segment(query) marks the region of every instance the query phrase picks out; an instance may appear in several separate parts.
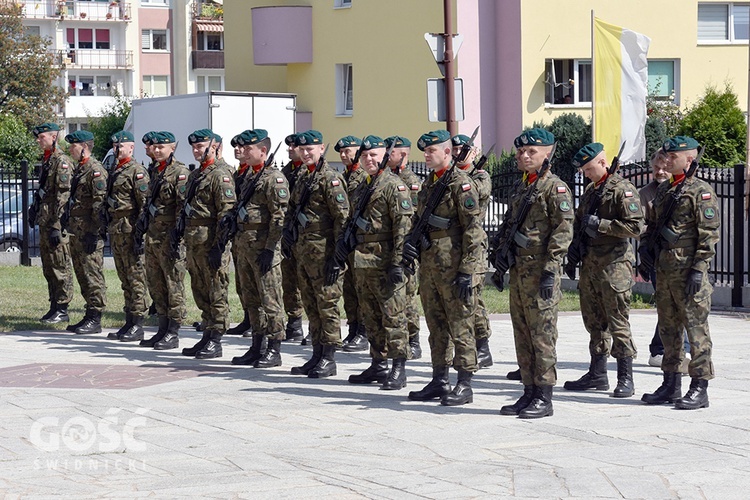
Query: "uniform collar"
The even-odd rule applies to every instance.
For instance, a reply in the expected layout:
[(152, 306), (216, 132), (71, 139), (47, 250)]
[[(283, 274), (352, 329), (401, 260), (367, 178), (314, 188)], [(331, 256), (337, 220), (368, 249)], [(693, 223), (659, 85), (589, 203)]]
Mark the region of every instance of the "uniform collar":
[(214, 164), (215, 162), (215, 158), (213, 158), (201, 163), (201, 171), (203, 171), (208, 167)]
[(674, 186), (684, 181), (686, 177), (685, 173), (683, 171), (683, 173), (675, 175), (673, 175), (670, 179), (670, 186)]
[(437, 180), (441, 178), (445, 173), (448, 169), (448, 167), (445, 167), (438, 171), (434, 171), (433, 178), (435, 180)]
[(168, 162), (167, 161), (157, 162), (157, 169), (159, 172), (163, 172), (166, 168), (168, 166)]
[(125, 165), (131, 161), (131, 157), (126, 157), (128, 158), (124, 158), (118, 161), (117, 166), (117, 168), (121, 168)]
[(247, 170), (248, 170), (249, 166), (247, 163), (241, 163), (239, 166), (238, 171), (238, 175), (244, 175)]
[(598, 186), (599, 186), (604, 183), (608, 179), (609, 175), (608, 173), (605, 173), (603, 177), (598, 181), (597, 181), (595, 185)]
[(263, 168), (263, 164), (262, 163), (260, 164), (251, 166), (254, 173), (257, 173), (261, 169)]

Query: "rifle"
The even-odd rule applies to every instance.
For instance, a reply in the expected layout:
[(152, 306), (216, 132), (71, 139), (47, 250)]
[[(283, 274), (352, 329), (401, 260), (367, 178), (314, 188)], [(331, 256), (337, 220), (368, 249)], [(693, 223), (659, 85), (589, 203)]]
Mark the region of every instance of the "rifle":
[(482, 156), (474, 163), (473, 170), (481, 170), (484, 166), (488, 160), (488, 158), (494, 151), (496, 144), (493, 144), (487, 153), (482, 154)]
[[(368, 188), (359, 200), (355, 209), (343, 231), (340, 242), (348, 256), (355, 248), (357, 244), (356, 234), (358, 227), (367, 233), (371, 228), (371, 223), (362, 217), (363, 214), (375, 190), (375, 183), (384, 168), (386, 167), (393, 149), (394, 149), (396, 141), (393, 141), (378, 166), (378, 170), (374, 177), (372, 177)], [(343, 266), (345, 262), (341, 262), (339, 258), (336, 258), (338, 266)], [(357, 159), (362, 149), (358, 153)]]
[[(433, 213), (440, 203), (452, 178), (455, 166), (462, 163), (467, 158), (480, 127), (477, 126), (468, 142), (463, 145), (458, 155), (453, 156), (452, 160), (447, 172), (444, 173), (436, 183), (423, 211), (417, 222), (413, 227), (406, 240), (416, 251), (418, 257), (423, 250), (427, 250), (431, 245), (429, 234), (429, 227), (431, 226), (446, 230), (451, 222), (447, 219), (433, 215)], [(413, 275), (417, 272), (414, 259), (407, 258), (404, 254), (402, 258), (401, 265), (408, 274)]]
[[(144, 237), (148, 230), (152, 218), (155, 218), (158, 212), (158, 208), (153, 204), (158, 197), (165, 181), (163, 173), (160, 176), (156, 165), (159, 163), (154, 160), (153, 165), (149, 167), (150, 182), (148, 196), (134, 228), (134, 243), (138, 246), (142, 247)], [(167, 164), (171, 163), (172, 155), (170, 155)]]
[[(564, 268), (565, 274), (573, 281), (576, 275), (576, 268), (586, 254), (588, 249), (588, 242), (590, 238), (586, 231), (586, 227), (579, 223), (580, 225), (567, 251), (567, 262)], [(586, 215), (597, 215), (602, 199), (607, 180), (594, 189)], [(613, 159), (607, 172), (608, 178), (615, 173), (619, 167), (620, 159), (627, 141), (623, 141), (618, 153)]]
[[(38, 188), (34, 194), (34, 198), (32, 204), (29, 209), (29, 219), (28, 223), (30, 228), (33, 229), (36, 224), (36, 221), (41, 203), (46, 193), (44, 187), (49, 174), (49, 171), (52, 155), (48, 159), (42, 163), (40, 173)], [(52, 143), (52, 153), (56, 151), (57, 135), (56, 135)]]
[(245, 220), (248, 214), (245, 206), (252, 197), (265, 170), (268, 167), (273, 163), (275, 155), (281, 144), (280, 142), (274, 151), (268, 156), (261, 169), (248, 180), (243, 181), (242, 189), (238, 198), (238, 203), (219, 221), (218, 242), (223, 251), (229, 241), (233, 239), (238, 230), (238, 220)]
[(115, 143), (114, 154), (115, 162), (108, 178), (106, 194), (106, 203), (102, 204), (99, 216), (102, 226), (101, 234), (103, 238), (106, 235), (108, 226), (111, 221), (111, 216), (108, 208), (117, 209), (117, 201), (111, 197), (114, 184), (115, 181), (121, 171), (117, 167), (119, 160), (119, 154), (121, 143), (120, 137)]
[(490, 250), (490, 256), (494, 263), (496, 271), (492, 278), (494, 283), (502, 282), (502, 278), (515, 261), (515, 250), (518, 245), (526, 249), (530, 243), (529, 238), (520, 232), (520, 228), (523, 224), (536, 198), (538, 181), (544, 176), (551, 166), (551, 161), (557, 146), (555, 142), (550, 153), (544, 161), (540, 169), (537, 173), (537, 178), (531, 185), (527, 187), (517, 213), (512, 217), (505, 218), (495, 239), (496, 243), (503, 241), (501, 246), (495, 250)]
[[(61, 224), (61, 229), (67, 230), (72, 208), (75, 203), (75, 196), (78, 186), (84, 173), (78, 172), (73, 177), (71, 181), (70, 195), (66, 204), (65, 205), (63, 213), (60, 220)], [(79, 160), (79, 168), (84, 159), (84, 152), (82, 149)]]
[(639, 247), (639, 252), (640, 262), (638, 266), (638, 272), (644, 280), (649, 281), (653, 275), (655, 268), (655, 262), (661, 250), (662, 240), (670, 244), (676, 243), (680, 239), (680, 234), (676, 233), (666, 226), (679, 203), (679, 200), (687, 179), (691, 178), (695, 173), (699, 165), (700, 160), (705, 150), (705, 145), (700, 150), (697, 157), (693, 159), (685, 173), (685, 180), (679, 184), (669, 195), (665, 203), (665, 207), (655, 225), (654, 229), (648, 231), (649, 235), (648, 239)]
[(295, 204), (293, 215), (288, 220), (282, 231), (290, 236), (286, 240), (282, 238), (282, 254), (289, 259), (292, 256), (291, 247), (299, 238), (299, 227), (303, 230), (310, 224), (309, 219), (303, 212), (310, 199), (312, 192), (312, 188), (318, 173), (324, 164), (325, 158), (329, 145), (327, 144), (313, 171), (309, 176), (303, 188), (299, 199), (299, 203)]

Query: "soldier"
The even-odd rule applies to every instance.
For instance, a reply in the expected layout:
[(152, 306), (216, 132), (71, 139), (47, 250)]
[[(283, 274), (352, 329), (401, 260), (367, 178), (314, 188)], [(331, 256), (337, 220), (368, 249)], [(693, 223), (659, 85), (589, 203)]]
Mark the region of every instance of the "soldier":
[[(573, 234), (586, 234), (578, 248), (569, 248), (568, 255), (575, 253), (581, 262), (579, 285), (581, 311), (585, 327), (590, 334), (589, 351), (591, 360), (588, 372), (577, 380), (564, 382), (564, 389), (578, 391), (590, 389), (608, 390), (607, 359), (610, 354), (617, 360), (617, 384), (612, 396), (620, 398), (634, 395), (632, 364), (637, 352), (630, 329), (629, 314), (635, 257), (628, 238), (639, 237), (643, 223), (643, 215), (635, 187), (617, 173), (609, 174), (606, 154), (601, 143), (592, 143), (581, 148), (570, 162), (591, 181), (582, 195), (576, 214)], [(591, 203), (597, 203), (599, 208), (592, 212)]]
[[(233, 358), (232, 364), (252, 365), (256, 368), (265, 368), (281, 366), (282, 362), (280, 353), (281, 343), (284, 338), (284, 320), (280, 246), (281, 234), (289, 197), (288, 183), (279, 170), (272, 166), (267, 166), (271, 142), (265, 129), (245, 130), (236, 137), (241, 162), (250, 166), (238, 195), (239, 210), (230, 212), (226, 217), (235, 217), (235, 221), (222, 221), (223, 225), (236, 223), (239, 227), (232, 246), (236, 248), (236, 272), (242, 287), (241, 291), (243, 303), (250, 317), (253, 340), (252, 346), (244, 356)], [(268, 348), (262, 353), (262, 344), (265, 336)]]
[[(346, 314), (348, 327), (348, 335), (343, 341), (343, 351), (348, 352), (362, 351), (368, 349), (368, 339), (361, 313), (355, 283), (353, 262), (347, 261), (347, 266), (344, 273), (343, 284), (344, 309)], [(357, 154), (362, 142), (359, 138), (352, 136), (347, 136), (340, 139), (333, 148), (338, 153), (345, 168), (343, 175), (346, 182), (348, 196), (351, 204), (352, 194), (368, 175), (360, 166)], [(356, 158), (357, 162), (353, 163)]]
[[(368, 333), (372, 363), (362, 374), (349, 376), (349, 382), (355, 384), (381, 383), (384, 390), (397, 390), (406, 386), (405, 364), (409, 354), (408, 334), (405, 315), (405, 284), (404, 271), (400, 264), (405, 236), (411, 228), (411, 219), (413, 212), (409, 191), (399, 178), (388, 169), (379, 170), (385, 153), (385, 144), (380, 137), (370, 135), (365, 138), (362, 145), (362, 163), (367, 174), (366, 181), (360, 184), (353, 193), (352, 208), (356, 210), (366, 203), (361, 211), (352, 215), (356, 220), (350, 222), (356, 229), (356, 245), (348, 260), (353, 266), (362, 315)], [(337, 247), (338, 262), (345, 262), (352, 242), (341, 241)], [(393, 359), (392, 370), (388, 371), (388, 358)]]
[(109, 234), (116, 268), (124, 295), (124, 311), (126, 315), (125, 325), (116, 332), (111, 332), (107, 338), (127, 342), (144, 340), (143, 323), (147, 310), (146, 281), (143, 252), (135, 245), (134, 230), (139, 216), (144, 209), (148, 189), (149, 177), (146, 169), (132, 158), (135, 144), (133, 134), (126, 131), (120, 131), (112, 136), (117, 162), (114, 169), (109, 176), (107, 186), (107, 197), (103, 212)]
[[(696, 409), (710, 406), (707, 391), (709, 380), (715, 376), (711, 357), (712, 345), (707, 318), (710, 310), (712, 287), (708, 278), (708, 270), (715, 253), (715, 246), (719, 239), (720, 218), (716, 194), (707, 183), (693, 176), (687, 177), (685, 173), (697, 156), (698, 142), (691, 137), (677, 136), (665, 142), (662, 149), (667, 155), (667, 169), (671, 176), (670, 181), (660, 185), (647, 221), (648, 228), (642, 240), (646, 241), (657, 231), (661, 250), (655, 257), (656, 277), (656, 300), (659, 325), (664, 348), (664, 357), (662, 362), (663, 384), (653, 393), (643, 395), (642, 400), (649, 404), (674, 403), (677, 409)], [(680, 398), (681, 380), (679, 369), (685, 357), (683, 345), (683, 327), (690, 341), (691, 359), (687, 368), (692, 381), (686, 395)], [(676, 207), (671, 215), (664, 212), (672, 196), (678, 196)], [(638, 251), (647, 250), (643, 244)]]
[(185, 291), (184, 287), (185, 267), (185, 254), (182, 248), (177, 256), (172, 254), (170, 235), (175, 226), (178, 213), (184, 203), (186, 192), (186, 183), (190, 172), (185, 165), (174, 158), (176, 147), (176, 138), (170, 131), (153, 132), (150, 148), (153, 158), (153, 167), (151, 175), (148, 203), (141, 214), (136, 233), (139, 243), (143, 243), (143, 235), (145, 229), (145, 259), (146, 273), (150, 294), (153, 298), (159, 321), (159, 327), (155, 335), (149, 339), (140, 341), (140, 346), (151, 347), (157, 350), (167, 350), (179, 347), (179, 329), (186, 317)]
[[(441, 404), (451, 406), (473, 402), (471, 379), (477, 368), (476, 350), (473, 329), (476, 298), (474, 293), (476, 270), (480, 260), (486, 258), (482, 253), (483, 232), (481, 225), (481, 209), (476, 188), (464, 171), (452, 167), (451, 135), (446, 130), (437, 130), (421, 135), (417, 146), (424, 152), (425, 162), (432, 173), (425, 182), (418, 196), (418, 204), (414, 219), (429, 216), (429, 245), (422, 246), (419, 282), (420, 295), (428, 327), (433, 371), (433, 379), (422, 390), (410, 392), (408, 398), (419, 402), (441, 397)], [(444, 175), (450, 175), (446, 189), (432, 213), (423, 216), (425, 209)], [(404, 246), (404, 260), (410, 267), (420, 254), (408, 238)], [(449, 367), (451, 363), (458, 372), (458, 382), (451, 392), (449, 381)]]
[[(334, 257), (334, 249), (349, 213), (349, 204), (343, 176), (330, 167), (322, 156), (325, 149), (321, 132), (310, 130), (296, 135), (295, 142), (305, 169), (297, 180), (286, 217), (282, 243), (286, 253), (292, 251), (297, 260), (298, 272), (297, 276), (305, 311), (309, 320), (309, 327), (313, 348), (312, 358), (300, 367), (292, 368), (291, 374), (306, 375), (311, 378), (321, 378), (336, 375), (335, 351), (341, 344), (340, 321), (338, 302), (342, 294), (340, 268)], [(310, 194), (308, 202), (303, 206), (302, 202), (306, 191)]]
[[(145, 154), (149, 157), (150, 161), (149, 165), (147, 166), (147, 170), (151, 179), (154, 168), (157, 162), (154, 160), (153, 149), (153, 142), (154, 138), (158, 132), (156, 131), (148, 131), (142, 138), (142, 143), (144, 144)], [(154, 301), (150, 299), (150, 305), (148, 311), (148, 316), (152, 316), (157, 314), (156, 307)], [(147, 291), (148, 293), (148, 286)]]
[(226, 172), (230, 175), (234, 175), (235, 171), (234, 167), (224, 160), (223, 155), (223, 138), (219, 135), (214, 133), (214, 140), (216, 144), (216, 155), (215, 164)]
[[(416, 208), (418, 201), (418, 195), (422, 182), (418, 175), (408, 166), (411, 144), (410, 139), (396, 135), (385, 139), (386, 148), (390, 148), (392, 141), (396, 143), (389, 158), (387, 167), (401, 179), (410, 192), (412, 205)], [(418, 263), (415, 262), (415, 274), (407, 274), (405, 291), (406, 297), (406, 303), (405, 312), (409, 334), (409, 341), (412, 360), (421, 359), (422, 351), (419, 336), (420, 328), (419, 311), (417, 302), (418, 282)]]
[[(477, 298), (477, 310), (475, 316), (474, 331), (477, 353), (477, 365), (480, 369), (494, 365), (488, 342), (491, 335), (490, 321), (483, 298), (482, 293), (488, 268), (487, 259), (480, 259), (476, 272), (476, 287), (474, 291)], [(481, 220), (484, 221), (489, 204), (492, 187), (490, 175), (484, 170), (474, 167), (473, 162), (476, 156), (476, 151), (473, 147), (469, 154), (461, 165), (457, 165), (460, 169), (466, 172), (475, 184), (481, 211)], [(453, 155), (458, 157), (464, 144), (468, 144), (470, 137), (460, 134), (452, 137)], [(482, 244), (482, 255), (486, 255), (488, 250), (488, 237), (484, 230), (484, 237)]]
[[(307, 342), (302, 327), (303, 304), (297, 280), (297, 266), (296, 259), (292, 253), (284, 256), (281, 263), (284, 310), (287, 316), (287, 323), (285, 329), (286, 341), (302, 340), (304, 346)], [(287, 180), (290, 194), (292, 192), (299, 176), (303, 169), (298, 168), (303, 165), (294, 141), (296, 134), (291, 134), (285, 138), (285, 143), (288, 149), (289, 162), (281, 170)]]
[(56, 123), (45, 123), (34, 128), (33, 132), (37, 143), (44, 152), (38, 190), (29, 214), (29, 223), (32, 228), (36, 222), (40, 226), (40, 252), (44, 277), (47, 282), (50, 307), (47, 313), (39, 320), (43, 323), (52, 324), (69, 321), (67, 308), (73, 293), (71, 262), (68, 236), (61, 226), (60, 218), (68, 201), (72, 174), (73, 161), (57, 148), (57, 141), (60, 128)]
[[(230, 174), (216, 163), (217, 138), (210, 129), (198, 129), (188, 137), (195, 160), (200, 161), (200, 167), (191, 172), (188, 181), (184, 206), (180, 213), (177, 226), (180, 230), (180, 220), (184, 220), (184, 234), (187, 268), (191, 278), (191, 288), (195, 302), (202, 313), (203, 334), (201, 340), (192, 347), (183, 349), (181, 354), (202, 359), (222, 357), (221, 339), (228, 327), (228, 280), (229, 252), (218, 244), (218, 223), (232, 208), (236, 202), (234, 183)], [(173, 253), (183, 236), (177, 229), (171, 237)]]
[(101, 333), (101, 316), (106, 304), (106, 285), (103, 273), (103, 251), (104, 243), (101, 237), (102, 230), (98, 215), (105, 201), (106, 194), (107, 172), (91, 154), (94, 144), (94, 136), (90, 131), (80, 130), (66, 136), (65, 140), (69, 143), (69, 152), (78, 162), (71, 183), (69, 202), (65, 211), (64, 226), (70, 237), (70, 248), (75, 274), (81, 289), (81, 293), (86, 303), (86, 311), (82, 320), (75, 324), (67, 326), (67, 330), (80, 334)]
[[(523, 173), (523, 178), (513, 188), (509, 208), (504, 217), (510, 221), (519, 210), (527, 190), (536, 182), (537, 194), (523, 223), (519, 228), (519, 239), (526, 238), (528, 244), (515, 250), (514, 263), (510, 268), (510, 307), (518, 363), (521, 371), (524, 394), (515, 404), (501, 407), (501, 415), (517, 415), (521, 418), (539, 418), (553, 415), (552, 389), (556, 382), (556, 353), (558, 304), (562, 297), (560, 282), (561, 262), (572, 239), (573, 220), (574, 216), (571, 196), (565, 183), (549, 171), (538, 177), (540, 169), (553, 153), (555, 137), (545, 129), (533, 128), (523, 133), (514, 140), (518, 167)], [(495, 241), (493, 247), (499, 248), (505, 241)]]

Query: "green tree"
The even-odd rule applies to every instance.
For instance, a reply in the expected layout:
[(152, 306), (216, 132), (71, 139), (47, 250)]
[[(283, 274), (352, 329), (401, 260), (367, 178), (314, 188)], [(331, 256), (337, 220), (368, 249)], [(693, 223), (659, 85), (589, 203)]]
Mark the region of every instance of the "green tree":
[(131, 108), (129, 100), (118, 94), (114, 94), (114, 101), (103, 109), (100, 116), (89, 116), (89, 125), (88, 129), (94, 134), (95, 140), (95, 144), (93, 152), (93, 157), (102, 160), (111, 146), (111, 136), (115, 133), (123, 129)]
[(33, 165), (40, 155), (40, 151), (33, 136), (24, 125), (20, 119), (12, 115), (0, 114), (0, 163), (4, 164), (12, 168), (17, 168), (20, 164), (20, 160), (27, 160), (29, 165)]
[(65, 91), (53, 83), (61, 74), (61, 68), (55, 64), (54, 56), (49, 50), (50, 40), (39, 36), (27, 34), (22, 23), (22, 11), (20, 6), (3, 1), (0, 5), (0, 113), (14, 115), (20, 118), (27, 129), (44, 122), (55, 121), (56, 110), (64, 105)]
[(660, 118), (653, 116), (648, 116), (645, 126), (646, 150), (646, 159), (649, 159), (656, 150), (662, 147), (665, 141), (674, 134), (669, 134), (666, 125)]
[(706, 148), (701, 162), (706, 165), (717, 167), (729, 167), (737, 163), (744, 162), (746, 155), (746, 141), (747, 127), (745, 117), (738, 104), (738, 99), (730, 84), (726, 83), (722, 92), (712, 85), (707, 86), (704, 94), (696, 104), (687, 110), (678, 130), (679, 134), (691, 136), (700, 142)]
[(577, 168), (573, 166), (570, 162), (579, 149), (591, 142), (591, 125), (585, 121), (581, 115), (574, 113), (564, 113), (557, 117), (552, 122), (547, 128), (555, 137), (557, 144), (555, 155), (553, 159), (553, 171), (563, 180), (572, 186)]

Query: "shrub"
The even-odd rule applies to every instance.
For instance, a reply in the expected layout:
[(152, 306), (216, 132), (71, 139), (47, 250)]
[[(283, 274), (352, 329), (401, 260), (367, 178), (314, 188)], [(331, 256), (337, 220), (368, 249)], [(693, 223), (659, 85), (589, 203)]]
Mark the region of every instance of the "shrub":
[(6, 164), (16, 169), (20, 164), (20, 160), (27, 160), (30, 166), (34, 164), (40, 155), (40, 151), (33, 136), (26, 128), (21, 120), (15, 116), (8, 114), (0, 114), (0, 163)]

